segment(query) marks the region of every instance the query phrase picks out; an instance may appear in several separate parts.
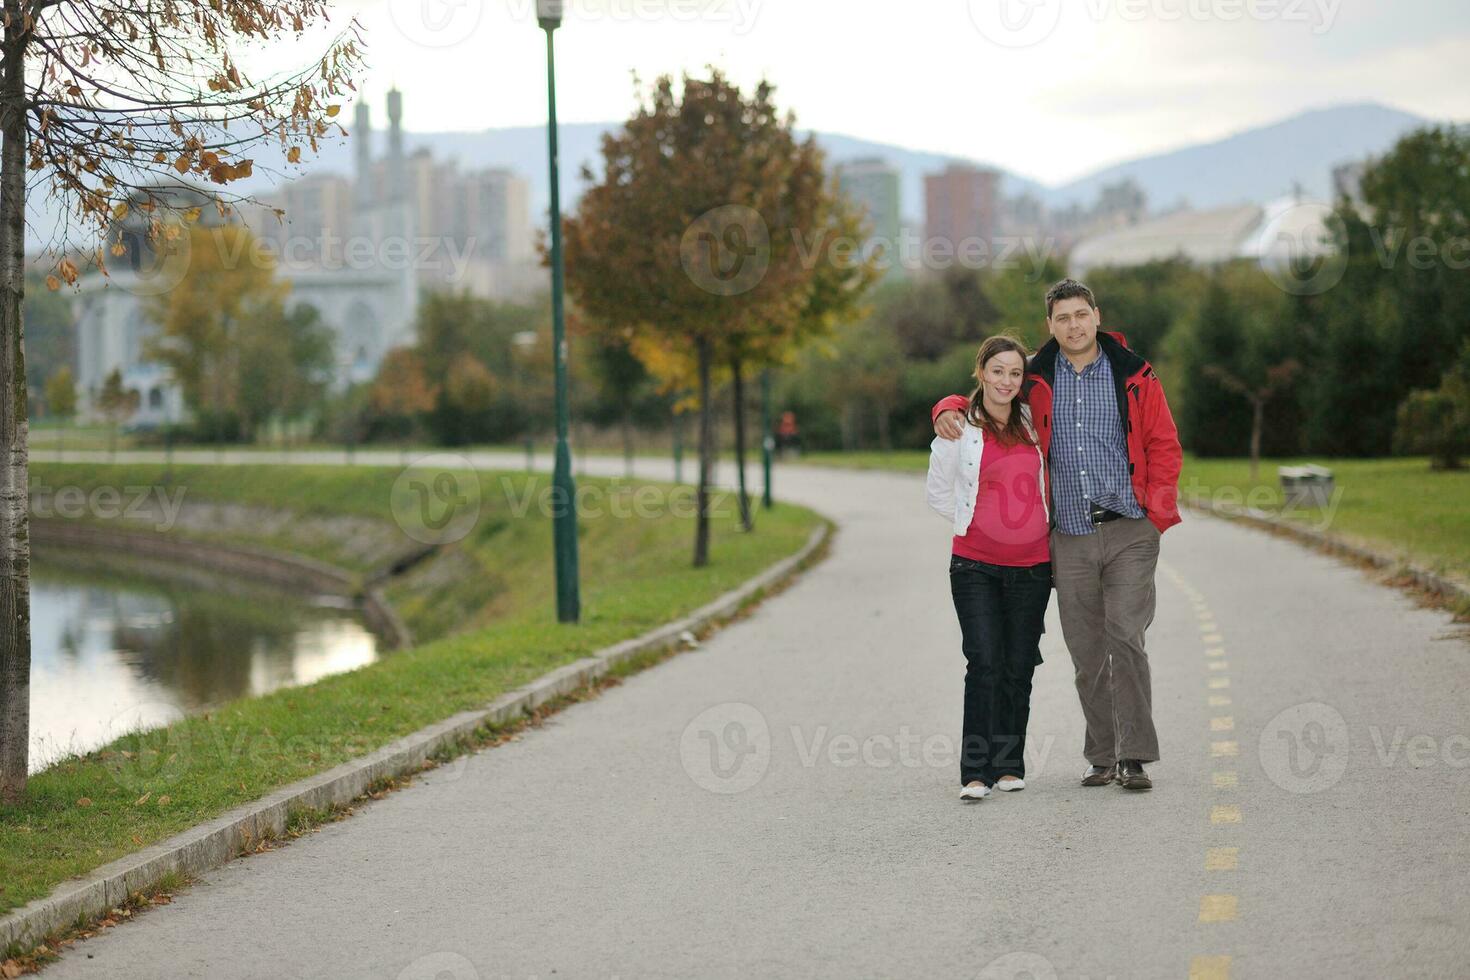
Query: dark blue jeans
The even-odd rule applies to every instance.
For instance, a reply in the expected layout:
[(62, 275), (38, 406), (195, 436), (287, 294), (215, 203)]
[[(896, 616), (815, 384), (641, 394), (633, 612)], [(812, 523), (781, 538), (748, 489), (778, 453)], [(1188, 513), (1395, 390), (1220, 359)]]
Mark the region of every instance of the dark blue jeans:
[(1024, 751), (1033, 673), (1042, 660), (1039, 645), (1052, 586), (1052, 571), (1050, 562), (1021, 567), (996, 565), (952, 554), (950, 561), (951, 590), (962, 633), (962, 648), (967, 661), (964, 688), (963, 728), (960, 764), (961, 785), (978, 779), (992, 786), (1003, 774), (1024, 777)]

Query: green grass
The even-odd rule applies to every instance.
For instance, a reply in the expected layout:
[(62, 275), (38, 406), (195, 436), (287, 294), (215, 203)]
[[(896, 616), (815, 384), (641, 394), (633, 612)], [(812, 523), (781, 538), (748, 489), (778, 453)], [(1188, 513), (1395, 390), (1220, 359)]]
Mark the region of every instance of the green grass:
[[(61, 761), (31, 778), (24, 802), (0, 809), (0, 913), (50, 892), (57, 884), (297, 780), (330, 768), (457, 712), (474, 708), (557, 667), (686, 614), (797, 550), (822, 519), (790, 504), (756, 512), (756, 532), (741, 533), (731, 501), (715, 507), (710, 566), (692, 568), (693, 519), (668, 502), (666, 485), (648, 484), (646, 516), (616, 516), (606, 496), (599, 515), (579, 520), (583, 615), (580, 626), (558, 624), (555, 618), (550, 519), (536, 506), (518, 515), (512, 506), (526, 488), (545, 485), (547, 477), (481, 472), (481, 519), (457, 547), (455, 561), (475, 561), (494, 581), (477, 585), (468, 575), (441, 585), (462, 617), (438, 640), (390, 654), (374, 664), (303, 686), (243, 700), (149, 733), (134, 733), (91, 753)], [(391, 490), (399, 469), (275, 466), (174, 466), (174, 479), (199, 498), (295, 507), (303, 514), (350, 514), (392, 523)], [(55, 484), (135, 486), (162, 480), (163, 466), (45, 464), (33, 472)], [(585, 478), (577, 485), (625, 495), (633, 489), (617, 481)]]
[(926, 450), (896, 450), (891, 452), (873, 451), (851, 452), (823, 451), (807, 453), (792, 461), (805, 465), (809, 465), (871, 470), (909, 471), (922, 473), (927, 471), (930, 453)]
[[(1251, 481), (1248, 459), (1199, 459), (1187, 453), (1181, 479), (1181, 496), (1202, 496), (1226, 505), (1255, 507), (1299, 524), (1338, 535), (1344, 539), (1398, 555), (1436, 571), (1470, 581), (1470, 471), (1433, 471), (1426, 458), (1340, 459), (1312, 458), (1262, 460), (1257, 480)], [(1284, 511), (1276, 467), (1316, 462), (1333, 470), (1337, 495), (1325, 510), (1299, 507)], [(928, 452), (907, 450), (891, 452), (814, 452), (800, 459), (804, 464), (923, 473), (927, 468)]]
[[(1340, 459), (1310, 458), (1262, 461), (1257, 480), (1251, 481), (1248, 459), (1208, 460), (1187, 457), (1181, 480), (1182, 497), (1203, 497), (1225, 505), (1255, 507), (1296, 523), (1408, 559), (1429, 568), (1465, 580), (1470, 579), (1470, 471), (1434, 471), (1426, 458)], [(1300, 507), (1284, 509), (1276, 467), (1316, 462), (1333, 470), (1336, 491), (1326, 508)]]

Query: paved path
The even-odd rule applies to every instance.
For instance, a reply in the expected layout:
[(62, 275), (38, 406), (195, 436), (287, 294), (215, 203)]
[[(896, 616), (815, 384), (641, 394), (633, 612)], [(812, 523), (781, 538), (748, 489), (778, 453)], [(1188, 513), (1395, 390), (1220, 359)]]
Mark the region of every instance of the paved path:
[[(1438, 614), (1328, 558), (1260, 533), (1194, 515), (1164, 536), (1157, 616), (1149, 635), (1162, 754), (1151, 793), (1079, 788), (1081, 721), (1053, 603), (1035, 688), (1028, 789), (966, 805), (955, 797), (963, 656), (947, 586), (947, 525), (925, 509), (917, 476), (781, 467), (778, 494), (821, 510), (841, 524), (828, 560), (709, 642), (559, 715), (518, 742), (465, 758), (283, 849), (232, 862), (137, 921), (76, 946), (46, 973), (54, 978), (195, 977), (507, 978), (660, 977), (1300, 977), (1465, 976), (1470, 964), (1470, 648)], [(516, 466), (518, 457), (485, 456), (475, 462)]]

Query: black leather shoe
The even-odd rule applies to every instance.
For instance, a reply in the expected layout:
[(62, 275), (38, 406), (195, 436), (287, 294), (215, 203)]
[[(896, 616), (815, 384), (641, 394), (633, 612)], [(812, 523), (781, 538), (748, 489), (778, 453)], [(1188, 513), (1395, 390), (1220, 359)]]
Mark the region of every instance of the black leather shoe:
[(1082, 776), (1081, 785), (1086, 786), (1102, 786), (1110, 784), (1115, 780), (1117, 772), (1117, 765), (1103, 766), (1090, 766)]
[(1139, 790), (1152, 789), (1152, 781), (1145, 771), (1143, 764), (1136, 760), (1123, 760), (1119, 766), (1118, 782), (1126, 789)]

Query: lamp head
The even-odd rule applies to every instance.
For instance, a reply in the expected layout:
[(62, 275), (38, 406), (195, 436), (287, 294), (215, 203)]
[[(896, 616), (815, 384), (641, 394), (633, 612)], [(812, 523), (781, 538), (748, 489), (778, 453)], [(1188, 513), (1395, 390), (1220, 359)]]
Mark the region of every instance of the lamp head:
[(541, 27), (549, 31), (558, 27), (561, 23), (565, 4), (565, 0), (537, 0), (536, 4), (538, 21)]

